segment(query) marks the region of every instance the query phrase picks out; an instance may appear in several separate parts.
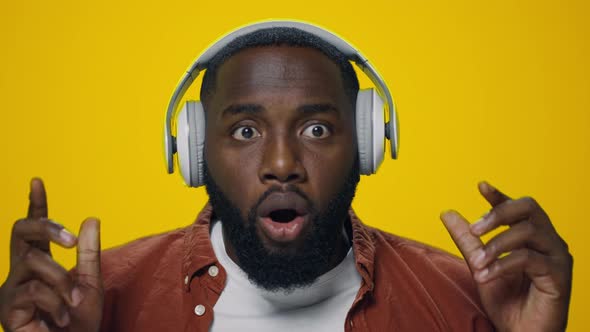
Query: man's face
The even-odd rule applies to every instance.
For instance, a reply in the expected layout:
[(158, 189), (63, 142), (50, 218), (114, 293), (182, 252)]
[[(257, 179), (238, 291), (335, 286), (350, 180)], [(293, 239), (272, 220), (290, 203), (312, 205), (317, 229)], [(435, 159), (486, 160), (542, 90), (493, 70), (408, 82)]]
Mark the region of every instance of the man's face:
[[(292, 267), (263, 266), (275, 258), (276, 264), (293, 265), (299, 261), (315, 270), (321, 270), (333, 256), (342, 239), (342, 224), (355, 189), (358, 178), (354, 112), (344, 90), (340, 68), (319, 51), (309, 48), (283, 47), (260, 47), (243, 50), (226, 61), (218, 70), (215, 90), (205, 104), (207, 124), (205, 150), (207, 188), (215, 211), (222, 220), (228, 246), (251, 278), (268, 288), (289, 286), (306, 283), (313, 280), (285, 281), (269, 285), (252, 275), (262, 268), (277, 270), (284, 268), (284, 274), (293, 274)], [(258, 259), (249, 272), (245, 265)], [(286, 279), (286, 275), (276, 275), (275, 279)], [(317, 265), (310, 261), (319, 255)]]

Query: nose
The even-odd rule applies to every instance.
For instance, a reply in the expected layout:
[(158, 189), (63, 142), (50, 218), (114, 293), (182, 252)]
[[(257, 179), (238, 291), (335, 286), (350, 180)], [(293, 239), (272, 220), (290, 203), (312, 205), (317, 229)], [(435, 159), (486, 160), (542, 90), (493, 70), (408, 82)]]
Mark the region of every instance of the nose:
[(286, 137), (273, 137), (266, 142), (263, 153), (263, 158), (259, 173), (259, 177), (262, 183), (268, 184), (273, 182), (280, 185), (285, 184), (298, 183), (306, 180), (306, 172), (301, 162), (299, 150), (296, 143), (291, 141)]

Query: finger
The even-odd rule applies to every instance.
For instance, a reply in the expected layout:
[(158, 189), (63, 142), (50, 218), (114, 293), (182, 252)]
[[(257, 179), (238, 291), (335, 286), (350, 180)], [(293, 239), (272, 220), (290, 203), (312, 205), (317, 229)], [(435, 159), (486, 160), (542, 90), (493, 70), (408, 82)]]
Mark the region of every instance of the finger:
[[(67, 307), (59, 295), (54, 292), (49, 286), (37, 280), (31, 280), (15, 289), (14, 298), (9, 310), (21, 310), (19, 317), (23, 324), (30, 322), (38, 309), (49, 314), (57, 326), (63, 327), (69, 324), (70, 320), (69, 312)], [(17, 321), (14, 323), (20, 325)]]
[(448, 211), (440, 215), (441, 219), (454, 242), (473, 271), (472, 262), (478, 259), (478, 258), (482, 253), (482, 249), (483, 245), (482, 241), (471, 233), (468, 221), (455, 211)]
[(76, 269), (78, 274), (78, 281), (81, 283), (94, 288), (100, 289), (102, 286), (100, 272), (100, 221), (95, 218), (88, 218), (81, 225), (79, 236), (77, 263)]
[(28, 209), (28, 213), (27, 217), (32, 219), (39, 218), (48, 218), (48, 209), (47, 202), (46, 193), (43, 182), (40, 178), (33, 178), (30, 183), (29, 205)]
[[(72, 247), (76, 244), (77, 238), (61, 225), (43, 217), (42, 219), (23, 219), (16, 221), (12, 229), (11, 244), (11, 262), (16, 261), (20, 256), (24, 255), (31, 246), (35, 247), (40, 242), (45, 242), (49, 243), (49, 241), (56, 243), (64, 247)], [(44, 247), (39, 249), (47, 252)]]
[(21, 219), (16, 222), (13, 227), (13, 238), (27, 242), (42, 241), (50, 241), (65, 247), (73, 247), (76, 243), (77, 237), (69, 231), (62, 225), (52, 220), (42, 218), (44, 219)]
[(490, 204), (490, 205), (495, 206), (511, 199), (511, 198), (501, 192), (496, 188), (485, 181), (483, 181), (478, 184), (478, 188), (481, 194)]
[[(46, 192), (42, 180), (39, 178), (33, 178), (30, 183), (29, 202), (27, 217), (28, 219), (47, 218), (48, 216), (48, 212)], [(50, 252), (50, 246), (48, 241), (36, 241), (30, 244), (46, 252)]]
[(529, 197), (525, 197), (517, 200), (512, 200), (506, 201), (496, 206), (487, 214), (483, 218), (472, 225), (471, 228), (474, 235), (480, 236), (502, 225), (510, 226), (518, 222), (529, 219), (541, 209), (535, 200)]
[(544, 276), (549, 274), (551, 270), (551, 263), (547, 256), (530, 249), (519, 249), (504, 257), (498, 259), (487, 267), (474, 273), (474, 279), (480, 283), (485, 283), (495, 279), (504, 275), (520, 274), (524, 273), (532, 279), (536, 277)]
[(45, 284), (52, 287), (68, 304), (74, 307), (78, 305), (80, 301), (80, 295), (75, 293), (80, 291), (75, 289), (75, 284), (66, 270), (45, 253), (37, 249), (31, 249), (26, 255), (23, 260), (12, 269), (6, 283), (14, 287), (32, 279), (36, 279), (41, 281)]
[(497, 259), (501, 254), (510, 252), (518, 249), (527, 247), (535, 250), (543, 254), (548, 253), (553, 242), (546, 236), (539, 236), (538, 226), (533, 223), (526, 221), (522, 221), (509, 229), (500, 233), (487, 242), (483, 248), (485, 255), (481, 256), (478, 261), (474, 262), (475, 269), (482, 269)]

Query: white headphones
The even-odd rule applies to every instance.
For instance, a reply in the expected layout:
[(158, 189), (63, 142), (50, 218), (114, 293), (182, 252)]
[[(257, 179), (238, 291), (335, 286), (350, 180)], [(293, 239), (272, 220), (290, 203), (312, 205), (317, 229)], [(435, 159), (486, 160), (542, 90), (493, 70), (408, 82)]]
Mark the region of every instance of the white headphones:
[[(238, 37), (263, 29), (279, 27), (290, 28), (296, 28), (305, 32), (312, 34), (330, 44), (352, 61), (368, 76), (375, 85), (377, 92), (372, 88), (359, 90), (356, 101), (356, 131), (358, 144), (360, 167), (360, 173), (366, 175), (375, 174), (382, 161), (385, 150), (385, 138), (390, 139), (391, 149), (391, 158), (397, 159), (399, 147), (399, 133), (398, 120), (394, 102), (390, 93), (383, 80), (365, 57), (358, 51), (343, 39), (328, 31), (307, 23), (288, 21), (267, 21), (246, 26), (232, 32), (220, 39), (197, 58), (178, 84), (170, 100), (166, 114), (164, 138), (166, 161), (168, 173), (174, 173), (173, 154), (178, 151), (179, 166), (184, 180), (187, 185), (193, 187), (198, 187), (204, 184), (203, 174), (204, 168), (204, 159), (203, 152), (205, 137), (205, 118), (202, 104), (198, 101), (187, 101), (176, 117), (177, 137), (172, 136), (171, 128), (172, 124), (172, 119), (178, 106), (186, 91), (202, 70), (206, 69), (210, 60), (223, 48)], [(389, 122), (385, 123), (384, 116), (384, 103), (389, 111)], [(381, 97), (385, 96), (385, 103)]]

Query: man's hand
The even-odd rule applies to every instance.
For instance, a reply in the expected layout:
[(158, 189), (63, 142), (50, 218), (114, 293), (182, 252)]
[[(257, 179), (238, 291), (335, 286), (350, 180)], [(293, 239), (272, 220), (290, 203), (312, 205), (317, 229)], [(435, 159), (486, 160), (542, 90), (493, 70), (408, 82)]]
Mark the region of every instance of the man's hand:
[[(513, 200), (483, 181), (479, 186), (479, 190), (493, 208), (479, 221), (471, 225), (457, 212), (450, 211), (440, 215), (443, 222), (468, 264), (475, 279), (483, 306), (489, 317), (499, 331), (564, 331), (567, 324), (569, 302), (570, 298), (573, 260), (563, 239), (558, 235), (546, 213), (533, 199), (529, 197)], [(484, 244), (480, 239), (481, 236), (503, 225), (510, 227), (498, 234)]]
[[(14, 224), (11, 241), (10, 254), (10, 271), (6, 281), (0, 288), (0, 322), (7, 332), (25, 332), (74, 331), (95, 332), (99, 330), (102, 315), (103, 293), (100, 271), (100, 247), (99, 220), (91, 218), (86, 219), (80, 228), (79, 239), (67, 231), (64, 227), (49, 220), (45, 189), (40, 179), (33, 179), (31, 183), (30, 202), (27, 218), (19, 220)], [(77, 246), (77, 264), (74, 275), (69, 274), (64, 268), (52, 259), (49, 245), (51, 241), (67, 248)]]

